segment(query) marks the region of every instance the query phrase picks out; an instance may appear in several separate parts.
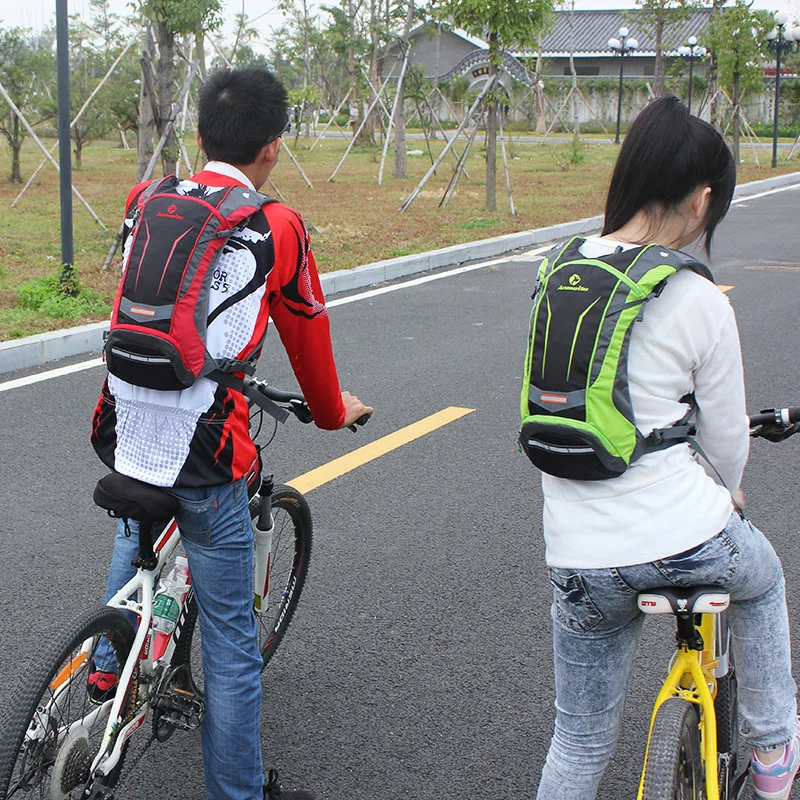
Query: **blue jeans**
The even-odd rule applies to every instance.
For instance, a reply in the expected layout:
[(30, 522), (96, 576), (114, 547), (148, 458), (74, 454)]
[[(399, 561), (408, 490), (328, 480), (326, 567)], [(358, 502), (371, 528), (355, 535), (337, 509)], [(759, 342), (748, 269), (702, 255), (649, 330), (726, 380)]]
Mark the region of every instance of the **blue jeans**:
[(684, 587), (707, 584), (722, 586), (732, 595), (729, 617), (738, 682), (739, 707), (744, 721), (742, 735), (751, 746), (767, 750), (785, 746), (795, 734), (796, 687), (792, 677), (788, 620), (781, 564), (771, 545), (754, 526), (734, 513), (722, 533), (683, 553), (654, 562), (619, 568), (588, 570), (550, 569), (550, 577), (555, 596), (552, 608), (556, 699), (556, 724), (538, 790), (538, 800), (593, 800), (616, 743), (632, 660), (645, 616), (637, 608), (637, 594), (662, 586)]
[[(211, 800), (262, 800), (264, 780), (260, 741), (261, 677), (262, 659), (258, 649), (257, 623), (253, 609), (253, 532), (245, 480), (240, 480), (228, 485), (193, 489), (169, 489), (181, 502), (176, 516), (187, 555), (198, 608), (204, 675), (204, 696), (206, 713), (202, 728), (202, 743), (207, 797)], [(123, 523), (118, 528), (106, 594), (106, 601), (136, 573), (131, 564), (138, 546), (138, 532), (133, 522), (131, 538), (125, 537)], [(108, 648), (98, 648), (95, 659), (98, 668), (107, 667)]]

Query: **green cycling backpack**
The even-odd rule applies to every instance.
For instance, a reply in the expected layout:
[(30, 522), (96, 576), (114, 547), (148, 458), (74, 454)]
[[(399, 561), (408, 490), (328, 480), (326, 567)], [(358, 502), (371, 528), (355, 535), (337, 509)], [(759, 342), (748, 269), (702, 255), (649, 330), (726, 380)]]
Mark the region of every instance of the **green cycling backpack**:
[(671, 427), (654, 430), (647, 438), (636, 427), (629, 391), (627, 365), (630, 336), (635, 322), (641, 319), (647, 302), (659, 296), (668, 278), (683, 269), (690, 269), (713, 281), (709, 268), (688, 254), (654, 244), (625, 250), (598, 258), (584, 258), (579, 249), (585, 240), (576, 236), (549, 253), (540, 266), (534, 294), (521, 398), (520, 446), (534, 464), (545, 473), (575, 480), (601, 480), (619, 476), (643, 454), (689, 440), (694, 431), (688, 422), (695, 409), (693, 397), (685, 398), (692, 407), (689, 413)]

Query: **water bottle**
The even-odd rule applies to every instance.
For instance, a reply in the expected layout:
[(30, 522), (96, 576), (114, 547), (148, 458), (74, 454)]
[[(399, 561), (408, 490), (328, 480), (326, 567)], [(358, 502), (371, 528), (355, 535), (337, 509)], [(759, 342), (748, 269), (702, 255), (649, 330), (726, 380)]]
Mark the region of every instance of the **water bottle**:
[(177, 555), (173, 568), (160, 584), (153, 605), (153, 627), (156, 632), (169, 635), (174, 631), (177, 621), (183, 596), (187, 590), (189, 576), (188, 563), (186, 557)]

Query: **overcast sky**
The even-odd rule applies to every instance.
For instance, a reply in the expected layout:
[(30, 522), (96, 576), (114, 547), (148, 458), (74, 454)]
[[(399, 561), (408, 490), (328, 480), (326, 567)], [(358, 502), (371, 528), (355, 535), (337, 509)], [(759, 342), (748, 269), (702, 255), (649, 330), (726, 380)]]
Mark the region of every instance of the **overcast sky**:
[[(18, 26), (29, 27), (37, 30), (54, 21), (55, 0), (0, 0), (0, 26), (5, 27)], [(282, 15), (276, 10), (277, 4), (276, 0), (224, 0), (226, 19), (232, 20), (234, 14), (244, 9), (252, 21), (258, 18), (254, 26), (268, 32), (282, 23)], [(635, 6), (633, 0), (575, 0), (575, 10), (585, 10), (623, 8), (631, 8)], [(782, 8), (791, 12), (796, 21), (800, 22), (800, 0), (755, 0), (754, 7), (774, 11)], [(69, 13), (80, 13), (86, 16), (90, 9), (89, 0), (68, 0)], [(117, 13), (124, 14), (128, 8), (128, 0), (111, 0), (111, 6)]]

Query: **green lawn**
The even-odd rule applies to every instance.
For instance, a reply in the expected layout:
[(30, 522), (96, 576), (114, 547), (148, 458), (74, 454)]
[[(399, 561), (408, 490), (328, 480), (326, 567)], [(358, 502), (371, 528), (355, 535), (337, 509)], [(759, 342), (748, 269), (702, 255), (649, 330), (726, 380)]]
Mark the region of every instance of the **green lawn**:
[[(408, 140), (409, 150), (422, 150), (424, 155), (408, 156), (408, 179), (391, 179), (391, 152), (385, 168), (382, 187), (377, 182), (382, 147), (355, 147), (332, 182), (327, 182), (348, 146), (343, 139), (322, 140), (311, 153), (312, 138), (287, 141), (315, 188), (310, 190), (285, 153), (271, 177), (289, 204), (301, 210), (311, 227), (313, 248), (321, 271), (328, 271), (534, 228), (602, 213), (604, 196), (618, 148), (586, 140), (576, 157), (568, 140), (543, 144), (508, 141), (507, 149), (516, 216), (510, 216), (501, 163), (498, 178), (498, 212), (487, 213), (484, 208), (485, 157), (480, 140), (476, 140), (467, 167), (469, 177), (463, 176), (447, 209), (437, 208), (456, 161), (448, 156), (406, 214), (397, 210), (431, 165), (424, 139)], [(107, 313), (101, 302), (79, 307), (52, 304), (37, 312), (28, 292), (22, 305), (19, 286), (56, 273), (60, 260), (60, 224), (58, 175), (49, 165), (42, 170), (16, 208), (9, 208), (22, 186), (0, 183), (0, 341), (100, 319)], [(108, 228), (103, 230), (74, 197), (75, 259), (83, 285), (97, 292), (106, 304), (112, 299), (120, 268), (119, 253), (108, 272), (100, 269), (119, 226), (126, 196), (135, 179), (136, 151), (122, 149), (117, 141), (101, 141), (85, 147), (82, 170), (73, 170), (73, 182)], [(760, 168), (752, 164), (752, 150), (744, 148), (740, 182), (772, 176), (767, 149), (759, 151)], [(41, 161), (40, 152), (30, 139), (23, 147), (22, 176), (26, 181)], [(781, 160), (778, 172), (794, 171), (798, 162)], [(190, 157), (195, 158), (196, 146), (186, 137)], [(443, 144), (441, 140), (431, 142), (435, 157)], [(0, 162), (0, 174), (8, 174), (9, 162)]]

